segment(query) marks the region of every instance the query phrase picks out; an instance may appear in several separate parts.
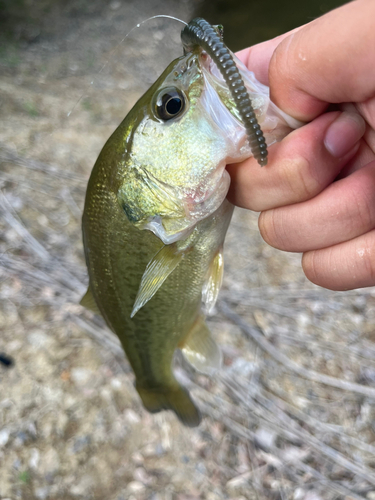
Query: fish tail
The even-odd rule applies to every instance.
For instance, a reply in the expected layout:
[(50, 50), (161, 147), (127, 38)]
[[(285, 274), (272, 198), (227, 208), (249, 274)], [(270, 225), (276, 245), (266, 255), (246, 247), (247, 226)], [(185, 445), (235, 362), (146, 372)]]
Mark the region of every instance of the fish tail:
[(200, 412), (193, 402), (187, 390), (179, 385), (165, 390), (145, 388), (137, 386), (137, 390), (145, 407), (149, 412), (154, 413), (169, 409), (175, 412), (180, 421), (185, 425), (189, 427), (194, 427), (199, 425), (201, 421), (201, 416)]

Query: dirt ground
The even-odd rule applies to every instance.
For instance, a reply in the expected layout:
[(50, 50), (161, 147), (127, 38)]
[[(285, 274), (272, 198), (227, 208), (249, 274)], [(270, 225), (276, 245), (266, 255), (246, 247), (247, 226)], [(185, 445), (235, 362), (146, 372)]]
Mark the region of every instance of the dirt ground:
[(375, 499), (375, 289), (333, 294), (309, 283), (302, 274), (299, 255), (279, 252), (265, 245), (257, 231), (257, 214), (236, 210), (225, 245), (225, 279), (218, 306), (208, 322), (224, 354), (224, 368), (211, 379), (193, 372), (177, 357), (176, 372), (190, 390), (206, 418), (198, 429), (183, 428), (173, 414), (166, 412), (152, 416), (143, 409), (133, 385), (133, 376), (116, 338), (105, 327), (100, 319), (77, 305), (87, 285), (80, 230), (80, 221), (87, 179), (102, 145), (144, 90), (148, 88), (171, 59), (181, 54), (178, 22), (154, 19), (124, 38), (128, 31), (147, 17), (163, 13), (189, 21), (198, 2), (188, 0), (85, 2), (28, 1), (0, 2), (0, 246), (0, 350), (15, 360), (12, 368), (0, 364), (0, 499), (51, 500), (149, 500), (289, 499), (294, 500)]

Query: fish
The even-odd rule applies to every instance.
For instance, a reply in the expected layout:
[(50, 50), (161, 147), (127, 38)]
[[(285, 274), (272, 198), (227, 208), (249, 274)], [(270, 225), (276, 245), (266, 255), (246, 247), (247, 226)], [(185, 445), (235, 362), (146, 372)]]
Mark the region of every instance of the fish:
[[(226, 198), (230, 181), (225, 165), (243, 160), (252, 154), (246, 131), (232, 94), (213, 60), (205, 51), (194, 49), (171, 62), (158, 79), (138, 101), (104, 145), (94, 166), (88, 183), (82, 220), (83, 241), (90, 286), (80, 303), (102, 316), (109, 327), (119, 338), (135, 376), (135, 387), (145, 408), (152, 413), (171, 409), (183, 424), (190, 427), (198, 426), (202, 417), (188, 390), (177, 381), (172, 368), (175, 351), (179, 349), (187, 361), (200, 372), (212, 374), (221, 367), (222, 355), (205, 321), (205, 315), (213, 310), (222, 283), (224, 266), (223, 249), (225, 237), (234, 209)], [(250, 72), (235, 59), (249, 93), (256, 114), (269, 144), (282, 137), (296, 125), (270, 102), (268, 88), (260, 84)]]

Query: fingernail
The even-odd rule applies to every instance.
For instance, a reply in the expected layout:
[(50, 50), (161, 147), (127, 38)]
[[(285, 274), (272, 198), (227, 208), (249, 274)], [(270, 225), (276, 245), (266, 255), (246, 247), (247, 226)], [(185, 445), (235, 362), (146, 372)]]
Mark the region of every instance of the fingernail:
[(354, 146), (364, 134), (366, 126), (364, 119), (359, 114), (355, 113), (342, 112), (339, 117), (334, 120), (327, 130), (324, 141), (325, 146), (329, 153), (336, 158), (340, 158), (347, 154)]

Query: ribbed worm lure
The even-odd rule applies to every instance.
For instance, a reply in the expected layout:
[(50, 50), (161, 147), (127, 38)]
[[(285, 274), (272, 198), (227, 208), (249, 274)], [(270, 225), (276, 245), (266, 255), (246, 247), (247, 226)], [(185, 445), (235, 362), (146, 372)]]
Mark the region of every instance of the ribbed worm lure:
[(267, 164), (267, 158), (268, 154), (266, 141), (253, 109), (251, 101), (243, 80), (230, 51), (223, 42), (223, 31), (221, 26), (217, 27), (211, 26), (208, 22), (201, 18), (195, 18), (182, 30), (181, 37), (185, 53), (193, 52), (198, 46), (205, 50), (215, 63), (220, 71), (231, 92), (246, 130), (250, 146), (254, 157), (262, 167)]

